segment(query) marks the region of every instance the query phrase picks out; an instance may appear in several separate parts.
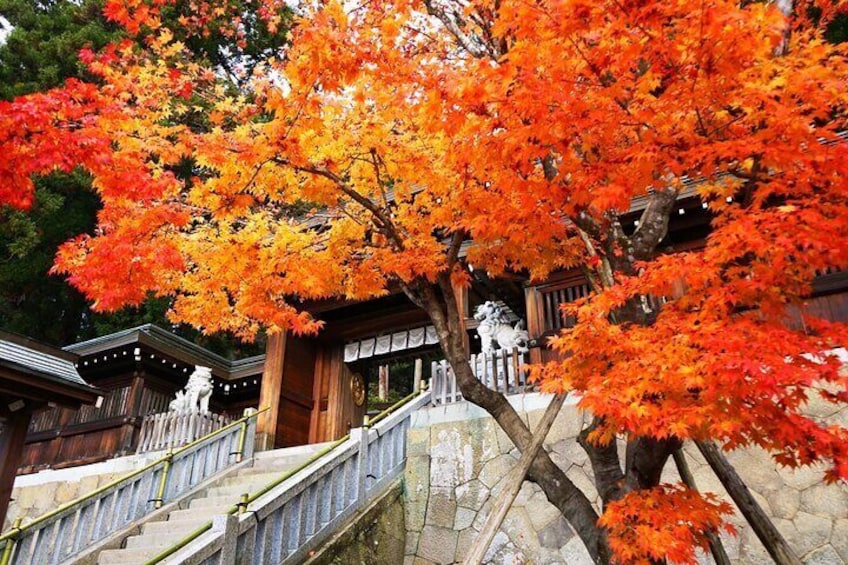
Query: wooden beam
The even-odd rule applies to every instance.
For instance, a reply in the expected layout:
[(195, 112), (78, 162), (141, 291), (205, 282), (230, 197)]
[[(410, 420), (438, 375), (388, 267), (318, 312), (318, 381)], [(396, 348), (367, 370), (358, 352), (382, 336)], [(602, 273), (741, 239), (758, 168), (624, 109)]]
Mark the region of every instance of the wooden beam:
[(324, 440), (324, 435), (322, 425), (324, 418), (322, 411), (328, 410), (328, 398), (324, 394), (324, 387), (325, 379), (321, 367), (323, 357), (320, 350), (315, 357), (313, 372), (313, 406), (310, 418), (309, 443), (318, 443)]
[(261, 449), (272, 449), (275, 442), (276, 429), (279, 413), (287, 337), (285, 331), (267, 335), (266, 348), (266, 356), (260, 391), (259, 408), (270, 408), (258, 416), (257, 424), (257, 446)]
[(12, 413), (9, 417), (4, 419), (3, 424), (4, 429), (0, 433), (0, 525), (4, 522), (24, 446), (25, 439), (31, 418), (31, 412), (27, 410), (21, 410), (20, 412)]
[(530, 444), (522, 454), (517, 464), (510, 472), (502, 483), (502, 489), (492, 504), (492, 509), (487, 517), (482, 530), (472, 544), (464, 560), (462, 565), (479, 565), (482, 561), (491, 542), (495, 536), (522, 486), (523, 482), (532, 463), (539, 451), (565, 400), (565, 395), (557, 395), (552, 399), (534, 433)]
[(781, 565), (801, 565), (801, 561), (754, 498), (747, 486), (715, 443), (708, 441), (697, 441), (696, 444), (704, 457), (763, 545), (776, 564)]
[[(682, 448), (678, 448), (673, 454), (673, 458), (679, 473), (684, 482), (689, 488), (697, 491), (697, 486), (693, 475), (687, 462)], [(731, 565), (731, 562), (716, 531), (707, 532), (710, 549), (714, 559), (717, 565)]]

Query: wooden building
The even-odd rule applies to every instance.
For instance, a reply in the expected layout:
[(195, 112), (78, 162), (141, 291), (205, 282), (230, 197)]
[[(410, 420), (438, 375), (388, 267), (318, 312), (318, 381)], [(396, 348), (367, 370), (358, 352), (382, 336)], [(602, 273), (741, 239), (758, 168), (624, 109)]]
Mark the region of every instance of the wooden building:
[(85, 380), (103, 391), (103, 401), (99, 406), (58, 407), (39, 413), (31, 422), (19, 471), (25, 473), (47, 468), (59, 468), (91, 463), (135, 452), (142, 420), (148, 415), (167, 411), (177, 391), (183, 388), (196, 364), (212, 368), (214, 390), (209, 403), (211, 412), (239, 417), (244, 408), (257, 406), (264, 355), (237, 361), (230, 361), (154, 325), (144, 325), (66, 347), (66, 352), (75, 356), (76, 369)]
[[(104, 402), (98, 407), (58, 408), (38, 414), (31, 425), (23, 458), (22, 471), (87, 463), (134, 452), (141, 422), (146, 415), (165, 411), (175, 392), (183, 387), (195, 364), (210, 367), (214, 378), (211, 411), (236, 416), (246, 407), (269, 408), (260, 415), (257, 437), (261, 450), (334, 440), (345, 435), (350, 428), (360, 426), (368, 409), (368, 387), (373, 385), (379, 372), (407, 367), (418, 357), (426, 368), (442, 355), (434, 332), (424, 311), (414, 306), (401, 292), (359, 303), (332, 299), (307, 305), (306, 309), (326, 325), (317, 337), (295, 337), (284, 334), (268, 336), (266, 355), (232, 362), (157, 327), (146, 325), (70, 346), (66, 350), (78, 355), (77, 370), (86, 380), (104, 391)], [(524, 319), (531, 339), (530, 361), (549, 360), (554, 353), (545, 347), (548, 338), (570, 323), (561, 317), (559, 306), (587, 295), (590, 287), (579, 272), (557, 272), (544, 281), (532, 281), (521, 272), (495, 278), (468, 266), (472, 285), (458, 293), (471, 354), (481, 351), (473, 315), (478, 304), (496, 299), (513, 320)], [(710, 215), (689, 185), (682, 193), (659, 252), (669, 253), (700, 248), (709, 232)], [(833, 320), (848, 320), (848, 273), (823, 273), (815, 283), (815, 293), (807, 305), (811, 312)], [(633, 230), (646, 200), (637, 198), (623, 219), (625, 231)], [(410, 374), (401, 377), (410, 385)]]
[(24, 448), (25, 438), (33, 416), (37, 417), (51, 410), (76, 410), (94, 405), (100, 397), (100, 391), (88, 385), (81, 377), (75, 368), (76, 355), (56, 349), (4, 332), (0, 332), (0, 525), (4, 521), (16, 474)]
[[(269, 336), (262, 385), (260, 405), (272, 408), (260, 417), (258, 429), (266, 448), (332, 440), (343, 436), (349, 429), (360, 425), (367, 406), (357, 396), (357, 391), (368, 386), (375, 374), (375, 367), (399, 363), (411, 357), (439, 358), (440, 350), (425, 313), (398, 292), (379, 299), (356, 303), (330, 300), (305, 308), (326, 324), (322, 332), (314, 338), (294, 338), (285, 335)], [(526, 274), (516, 273), (495, 279), (469, 267), (473, 284), (460, 292), (460, 304), (471, 354), (481, 351), (473, 315), (477, 306), (487, 300), (498, 300), (514, 320), (523, 319), (531, 339), (530, 362), (548, 361), (555, 353), (546, 347), (547, 339), (569, 324), (560, 314), (559, 306), (588, 295), (590, 287), (580, 271), (555, 272), (545, 281), (530, 281)], [(680, 196), (659, 252), (672, 253), (701, 248), (709, 232), (710, 215), (696, 195), (694, 183), (689, 183)], [(831, 320), (848, 321), (848, 272), (823, 273), (814, 283), (814, 295), (808, 300), (807, 311)], [(629, 213), (622, 218), (625, 231), (632, 232), (648, 198), (634, 198)]]

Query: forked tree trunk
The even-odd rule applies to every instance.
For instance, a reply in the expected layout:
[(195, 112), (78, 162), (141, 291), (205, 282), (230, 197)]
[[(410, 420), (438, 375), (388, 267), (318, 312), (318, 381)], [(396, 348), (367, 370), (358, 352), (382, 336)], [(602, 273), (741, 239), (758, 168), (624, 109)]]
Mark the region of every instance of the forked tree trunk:
[(715, 444), (711, 442), (699, 441), (696, 444), (708, 463), (751, 527), (776, 564), (781, 565), (802, 565), (800, 560), (753, 497), (745, 484)]
[[(469, 365), (469, 354), (463, 342), (463, 333), (454, 294), (448, 274), (441, 274), (436, 285), (423, 282), (413, 288), (409, 287), (404, 289), (410, 298), (427, 312), (436, 330), (442, 350), (456, 377), (458, 386), (464, 398), (487, 411), (522, 453), (528, 449), (532, 441), (532, 435), (528, 427), (505, 397), (501, 394), (488, 388), (477, 380)], [(611, 554), (605, 532), (596, 524), (599, 517), (586, 496), (550, 458), (547, 452), (541, 450), (533, 460), (527, 478), (539, 485), (548, 499), (566, 518), (582, 541), (594, 562), (598, 564), (610, 564)]]

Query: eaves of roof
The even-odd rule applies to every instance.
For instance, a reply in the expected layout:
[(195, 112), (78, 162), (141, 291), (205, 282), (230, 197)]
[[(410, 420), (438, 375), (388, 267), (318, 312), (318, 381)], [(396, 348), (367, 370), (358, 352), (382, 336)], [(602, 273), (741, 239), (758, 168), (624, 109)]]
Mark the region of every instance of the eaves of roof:
[(67, 346), (65, 350), (81, 356), (96, 354), (119, 347), (134, 344), (145, 345), (155, 350), (191, 364), (209, 367), (216, 373), (223, 375), (228, 380), (256, 374), (263, 371), (265, 356), (261, 355), (234, 361), (229, 360), (153, 324), (143, 325)]
[(0, 366), (18, 374), (26, 375), (34, 379), (37, 387), (37, 381), (45, 381), (58, 385), (72, 396), (93, 402), (100, 394), (99, 390), (87, 384), (78, 373), (75, 364), (77, 356), (64, 351), (37, 342), (33, 340), (5, 332), (0, 332)]

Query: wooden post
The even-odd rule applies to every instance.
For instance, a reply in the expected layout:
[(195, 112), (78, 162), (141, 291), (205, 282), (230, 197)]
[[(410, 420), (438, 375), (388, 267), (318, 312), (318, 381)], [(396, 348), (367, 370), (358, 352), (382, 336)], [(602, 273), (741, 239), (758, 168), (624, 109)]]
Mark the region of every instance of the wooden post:
[(6, 429), (0, 434), (0, 524), (2, 524), (5, 518), (12, 492), (15, 478), (23, 450), (27, 431), (31, 420), (31, 411), (22, 408), (19, 412), (12, 412), (5, 418), (3, 423)]
[[(697, 486), (687, 462), (682, 448), (678, 448), (673, 454), (673, 458), (683, 482), (690, 488), (697, 491)], [(707, 533), (711, 552), (715, 560), (717, 565), (731, 565), (731, 562), (717, 533), (713, 531)]]
[(453, 288), (457, 306), (459, 318), (461, 334), (463, 339), (463, 345), (466, 352), (470, 352), (470, 342), (467, 330), (468, 306), (468, 287), (455, 284), (452, 281), (451, 285)]
[(122, 426), (120, 443), (121, 447), (120, 454), (126, 454), (133, 453), (138, 445), (139, 438), (135, 431), (140, 427), (142, 419), (145, 415), (140, 413), (144, 381), (142, 377), (137, 374), (133, 377), (126, 401), (125, 413), (128, 417)]
[(259, 404), (260, 408), (270, 407), (271, 408), (258, 416), (257, 431), (257, 445), (260, 450), (273, 449), (275, 443), (276, 427), (279, 416), (280, 400), (287, 337), (285, 332), (267, 335), (265, 364), (261, 383)]
[(422, 388), (422, 384), (423, 362), (421, 358), (416, 358), (414, 364), (413, 391), (416, 394), (421, 392)]
[(380, 365), (378, 371), (378, 399), (385, 402), (388, 398), (389, 390), (389, 365)]
[[(527, 329), (530, 339), (540, 339), (544, 332), (544, 325), (538, 293), (535, 287), (532, 286), (525, 289), (525, 301), (526, 307)], [(531, 349), (529, 353), (529, 363), (542, 363), (541, 348), (537, 346)]]
[(498, 530), (520, 489), (525, 477), (538, 453), (565, 400), (565, 395), (557, 395), (552, 399), (535, 431), (531, 442), (521, 456), (517, 465), (510, 472), (503, 484), (503, 488), (493, 504), (490, 512), (480, 533), (474, 541), (462, 565), (477, 565), (481, 563), (490, 544)]
[(711, 442), (697, 441), (697, 445), (702, 454), (721, 482), (774, 561), (779, 565), (802, 565), (800, 560), (750, 493), (748, 488), (715, 444)]

